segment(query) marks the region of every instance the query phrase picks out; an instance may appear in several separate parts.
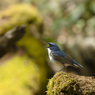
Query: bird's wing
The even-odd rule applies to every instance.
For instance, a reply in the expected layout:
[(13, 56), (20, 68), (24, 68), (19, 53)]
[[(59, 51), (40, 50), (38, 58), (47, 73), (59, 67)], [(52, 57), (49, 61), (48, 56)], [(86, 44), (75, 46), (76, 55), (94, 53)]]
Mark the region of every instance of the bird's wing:
[(55, 60), (58, 61), (62, 62), (64, 64), (65, 63), (69, 63), (70, 64), (71, 62), (71, 65), (73, 61), (72, 58), (63, 52), (61, 51), (62, 52), (57, 52), (53, 54), (52, 55)]
[(65, 57), (68, 62), (72, 62), (70, 63), (76, 66), (80, 66), (78, 67), (84, 68), (84, 67), (74, 60), (69, 56), (67, 54)]
[(53, 54), (53, 58), (58, 61), (62, 62), (63, 64), (66, 63), (70, 64), (71, 65), (76, 65), (83, 68), (83, 66), (78, 63), (69, 56), (63, 52), (60, 51), (60, 52)]

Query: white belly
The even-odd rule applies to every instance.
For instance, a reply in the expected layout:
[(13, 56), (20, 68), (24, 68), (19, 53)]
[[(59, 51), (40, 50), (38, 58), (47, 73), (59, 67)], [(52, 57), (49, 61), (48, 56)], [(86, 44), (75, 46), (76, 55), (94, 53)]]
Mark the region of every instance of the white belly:
[(51, 52), (51, 51), (48, 47), (48, 52), (49, 58), (52, 62), (56, 62), (55, 61), (50, 54)]
[(48, 47), (48, 53), (50, 61), (53, 61), (51, 62), (60, 67), (64, 67), (63, 66), (60, 62), (54, 60), (52, 56), (50, 55), (51, 51)]

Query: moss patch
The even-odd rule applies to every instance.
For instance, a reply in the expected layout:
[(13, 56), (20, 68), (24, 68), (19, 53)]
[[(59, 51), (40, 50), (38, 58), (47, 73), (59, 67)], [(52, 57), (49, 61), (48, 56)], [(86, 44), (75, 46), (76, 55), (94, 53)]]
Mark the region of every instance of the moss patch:
[(45, 64), (45, 54), (44, 49), (40, 42), (38, 41), (40, 40), (38, 40), (32, 36), (30, 32), (27, 31), (27, 32), (22, 39), (21, 39), (17, 42), (17, 46), (21, 46), (25, 48), (27, 53), (29, 54), (27, 55), (30, 55), (34, 57), (38, 63), (37, 64), (41, 67), (45, 66), (46, 62)]
[(24, 24), (30, 22), (38, 24), (40, 24), (42, 20), (38, 12), (35, 7), (34, 7), (29, 4), (18, 4), (14, 5), (5, 10), (1, 11), (0, 14), (0, 34), (1, 34), (7, 31), (16, 26)]
[(39, 92), (40, 86), (39, 82), (40, 80), (40, 74), (38, 73), (41, 73), (37, 71), (34, 66), (34, 61), (30, 59), (26, 56), (21, 56), (15, 55), (15, 56), (6, 61), (1, 67), (0, 65), (0, 95), (35, 95), (35, 93)]
[[(38, 40), (32, 36), (29, 32), (27, 32), (22, 39), (21, 39), (17, 42), (17, 46), (20, 47), (24, 47), (28, 55), (32, 56), (35, 61), (35, 65), (37, 65), (40, 71), (40, 81), (41, 91), (43, 94), (40, 95), (43, 95), (45, 93), (42, 92), (46, 90), (45, 85), (46, 87), (47, 73), (47, 68), (48, 70), (47, 66), (45, 54), (44, 48), (43, 47), (39, 41), (40, 40)], [(44, 80), (46, 81), (41, 81)]]
[[(6, 64), (4, 64), (4, 68), (2, 65), (3, 70), (2, 68), (1, 72), (4, 72), (5, 76), (7, 73), (7, 69), (10, 69), (10, 72), (12, 72), (12, 73), (11, 77), (10, 76), (4, 77), (1, 82), (4, 87), (0, 90), (2, 93), (0, 95), (34, 95), (40, 93), (42, 95), (44, 95), (45, 88), (46, 84), (47, 74), (47, 68), (45, 54), (44, 49), (39, 40), (34, 37), (33, 36), (31, 32), (32, 32), (32, 27), (30, 26), (35, 26), (37, 27), (37, 31), (35, 32), (39, 32), (40, 35), (39, 29), (40, 30), (41, 29), (41, 25), (42, 21), (41, 17), (35, 7), (34, 7), (29, 4), (17, 4), (12, 6), (7, 9), (6, 9), (1, 12), (0, 13), (1, 14), (0, 17), (0, 35), (4, 34), (7, 31), (16, 26), (23, 25), (21, 24), (26, 24), (26, 32), (24, 36), (18, 41), (15, 44), (17, 48), (17, 50), (21, 49), (25, 52), (25, 56), (15, 56), (9, 60), (6, 60)], [(16, 84), (12, 85), (8, 91), (6, 88), (6, 84), (3, 84), (9, 81), (8, 88), (11, 83), (11, 79), (14, 75), (14, 71), (18, 73), (16, 77), (18, 77), (22, 79), (18, 79), (17, 83), (19, 82), (19, 84), (17, 84), (17, 86), (15, 86)], [(31, 66), (29, 65), (26, 70), (24, 68), (24, 65), (26, 64), (25, 68), (27, 65), (27, 60), (31, 60), (29, 61), (31, 65)], [(36, 68), (34, 67), (37, 66), (39, 70), (38, 72)], [(22, 64), (19, 68), (19, 63), (20, 65), (21, 63), (25, 63), (25, 64)], [(3, 92), (4, 90), (2, 89), (6, 89), (7, 91)], [(5, 79), (9, 78), (9, 80), (8, 81)], [(24, 79), (24, 73), (26, 74)], [(6, 67), (6, 70), (3, 69)], [(24, 49), (20, 48), (23, 47)], [(15, 90), (13, 90), (14, 88), (15, 87)], [(14, 70), (13, 73), (12, 70), (13, 70)], [(17, 63), (17, 68), (16, 66)], [(30, 71), (29, 73), (27, 72)], [(23, 84), (22, 82), (23, 80)], [(13, 86), (13, 88), (11, 87)]]
[(59, 73), (55, 74), (53, 78), (49, 80), (49, 82), (47, 86), (47, 95), (94, 95), (95, 93), (95, 79), (94, 79), (91, 77), (80, 76), (72, 74), (70, 74), (63, 72), (57, 72)]
[(47, 94), (50, 95), (61, 95), (59, 93), (64, 92), (68, 93), (64, 95), (71, 95), (71, 92), (73, 95), (73, 92), (76, 92), (76, 85), (77, 87), (76, 82), (72, 77), (71, 79), (70, 75), (63, 72), (62, 73), (58, 73), (49, 81), (49, 85), (47, 87), (48, 89)]

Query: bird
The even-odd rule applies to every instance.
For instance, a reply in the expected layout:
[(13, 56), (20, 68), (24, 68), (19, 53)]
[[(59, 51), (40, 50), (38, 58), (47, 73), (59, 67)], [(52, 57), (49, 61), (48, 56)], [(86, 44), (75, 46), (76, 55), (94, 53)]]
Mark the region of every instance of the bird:
[(76, 67), (79, 67), (84, 68), (84, 67), (74, 60), (68, 55), (61, 50), (58, 46), (57, 44), (50, 42), (46, 42), (50, 45), (45, 48), (47, 48), (50, 61), (54, 62), (52, 63), (57, 63), (55, 62), (60, 63), (64, 68), (66, 64)]

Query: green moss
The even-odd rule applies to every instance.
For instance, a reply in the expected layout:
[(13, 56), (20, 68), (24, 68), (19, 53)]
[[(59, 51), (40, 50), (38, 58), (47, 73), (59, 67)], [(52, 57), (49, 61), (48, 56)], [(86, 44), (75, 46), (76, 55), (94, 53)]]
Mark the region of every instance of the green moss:
[(61, 72), (57, 73), (51, 80), (50, 78), (47, 88), (47, 95), (61, 95), (59, 94), (64, 92), (65, 94), (63, 95), (75, 95), (76, 92), (77, 94), (77, 90), (79, 86), (78, 85), (76, 82), (77, 81), (73, 79), (70, 75), (71, 74), (67, 74), (63, 72)]
[(0, 95), (35, 95), (35, 93), (39, 92), (40, 86), (40, 76), (39, 71), (36, 70), (35, 67), (33, 60), (30, 59), (26, 56), (21, 56), (15, 55), (14, 57), (8, 60), (4, 63), (3, 64), (0, 68)]
[[(34, 93), (39, 92), (41, 93), (41, 95), (45, 94), (43, 92), (45, 91), (45, 86), (46, 86), (46, 79), (47, 79), (47, 64), (46, 64), (45, 52), (44, 52), (44, 49), (39, 40), (32, 36), (30, 32), (31, 31), (31, 26), (34, 25), (37, 27), (38, 30), (36, 31), (39, 32), (40, 29), (42, 28), (40, 27), (42, 22), (41, 16), (39, 15), (38, 11), (32, 6), (28, 4), (16, 4), (16, 5), (14, 5), (7, 9), (2, 11), (2, 12), (0, 12), (0, 19), (2, 23), (0, 23), (0, 27), (2, 27), (2, 28), (0, 28), (0, 34), (2, 34), (4, 33), (12, 28), (19, 25), (22, 25), (22, 24), (28, 24), (28, 26), (26, 27), (26, 32), (25, 35), (18, 42), (16, 42), (16, 46), (19, 48), (19, 47), (22, 47), (25, 48), (25, 52), (28, 56), (31, 56), (31, 59), (28, 58), (30, 61), (32, 59), (34, 60), (34, 63), (32, 63), (33, 61), (31, 62), (31, 65), (32, 65), (30, 68), (27, 68), (27, 71), (28, 71), (28, 69), (30, 69), (31, 68), (31, 70), (30, 70), (31, 71), (31, 74), (29, 74), (31, 76), (30, 79), (27, 78), (28, 76), (26, 76), (27, 80), (25, 80), (25, 84), (27, 85), (25, 87), (27, 86), (27, 89), (26, 88), (23, 88), (23, 86), (21, 88), (19, 88), (20, 90), (17, 89), (17, 90), (13, 91), (13, 89), (10, 88), (10, 91), (9, 92), (7, 91), (5, 93), (8, 93), (7, 95), (15, 95), (14, 93), (16, 93), (16, 95), (28, 95), (28, 92), (29, 92), (29, 95), (30, 95), (31, 92), (31, 95), (34, 95)], [(12, 62), (12, 59), (10, 60), (10, 63), (13, 63), (12, 67), (14, 67), (14, 69), (17, 67), (15, 65), (18, 63), (18, 66), (21, 63), (19, 62), (21, 60), (22, 57), (20, 57), (20, 59), (17, 59), (18, 60), (18, 62), (17, 61), (16, 62), (14, 61), (14, 62)], [(22, 72), (22, 71), (18, 71), (21, 72), (20, 75), (24, 75), (25, 72)], [(37, 66), (39, 70), (38, 72), (35, 68), (35, 66)], [(4, 94), (0, 94), (0, 95), (4, 95)], [(9, 66), (6, 68), (11, 67)], [(7, 77), (3, 78), (6, 79)], [(38, 82), (36, 82), (36, 79)], [(18, 92), (17, 93), (16, 92), (18, 90)], [(22, 91), (19, 93), (19, 91)], [(11, 94), (11, 92), (14, 92)], [(34, 68), (35, 70), (32, 69)], [(35, 64), (34, 66), (33, 64)], [(4, 66), (3, 68), (5, 68)], [(32, 79), (34, 80), (32, 81)], [(21, 62), (24, 63), (24, 62)], [(8, 63), (6, 64), (7, 65)], [(3, 82), (4, 83), (5, 81)], [(28, 29), (30, 29), (28, 30)], [(23, 68), (23, 66), (22, 67)], [(35, 71), (36, 70), (36, 72)], [(32, 71), (34, 71), (32, 72)], [(4, 84), (4, 85), (6, 85)], [(17, 88), (19, 87), (19, 86)], [(3, 92), (1, 91), (1, 92)], [(27, 92), (25, 93), (25, 92)], [(29, 30), (30, 30), (30, 31)], [(7, 61), (6, 61), (7, 62)], [(27, 62), (26, 62), (27, 63)], [(33, 66), (33, 67), (32, 67)], [(9, 68), (10, 69), (10, 68)], [(12, 69), (13, 70), (13, 69)], [(18, 70), (18, 69), (17, 69)], [(21, 69), (22, 70), (22, 69)], [(32, 70), (32, 71), (31, 71)], [(32, 78), (31, 77), (32, 77)], [(8, 80), (9, 81), (9, 80)], [(21, 82), (21, 81), (20, 81)], [(29, 82), (28, 82), (29, 81)], [(31, 82), (32, 81), (32, 82)], [(25, 89), (25, 90), (24, 89)], [(30, 90), (29, 90), (30, 89)], [(33, 90), (34, 89), (34, 90)], [(11, 92), (10, 92), (11, 91)], [(42, 93), (41, 93), (42, 92)], [(17, 93), (18, 93), (18, 94)], [(27, 94), (26, 93), (27, 93)]]
[[(38, 41), (40, 40), (38, 40), (32, 36), (29, 32), (27, 32), (22, 39), (21, 39), (17, 42), (17, 46), (23, 46), (26, 50), (26, 51), (28, 54), (29, 55), (33, 56), (36, 60), (37, 61), (39, 66), (43, 67), (44, 65), (45, 67), (45, 54), (44, 49), (40, 42)], [(40, 64), (41, 65), (39, 65), (39, 64)]]
[(48, 86), (48, 89), (47, 94), (50, 95), (52, 93), (53, 85), (53, 80), (54, 82), (53, 77), (51, 80), (50, 78), (47, 88)]
[(39, 16), (38, 12), (35, 7), (34, 7), (29, 4), (18, 4), (14, 5), (5, 10), (1, 11), (0, 14), (0, 34), (1, 34), (7, 31), (16, 26), (24, 24), (30, 22), (38, 24), (40, 24), (42, 20), (40, 14)]
[[(24, 47), (26, 51), (27, 54), (31, 56), (32, 56), (35, 61), (35, 65), (37, 65), (40, 71), (40, 81), (41, 91), (43, 94), (41, 94), (41, 95), (45, 94), (42, 92), (46, 90), (45, 85), (46, 87), (47, 73), (47, 68), (48, 70), (47, 66), (45, 54), (44, 49), (40, 42), (38, 42), (40, 41), (35, 38), (27, 31), (23, 38), (18, 41), (17, 44), (18, 47)], [(45, 81), (42, 81), (43, 80)]]

